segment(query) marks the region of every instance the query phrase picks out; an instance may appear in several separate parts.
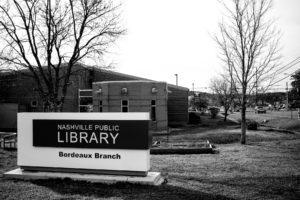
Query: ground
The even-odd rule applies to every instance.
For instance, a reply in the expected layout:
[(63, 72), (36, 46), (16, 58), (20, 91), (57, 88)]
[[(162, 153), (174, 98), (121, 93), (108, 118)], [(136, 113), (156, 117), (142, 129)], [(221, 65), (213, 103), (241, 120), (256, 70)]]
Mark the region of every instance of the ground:
[[(167, 184), (160, 186), (147, 186), (128, 184), (117, 184), (113, 185), (95, 184), (83, 182), (76, 182), (69, 180), (28, 181), (8, 180), (0, 176), (0, 199), (161, 199), (284, 199), (300, 199), (300, 134), (272, 131), (247, 131), (247, 145), (239, 144), (240, 130), (239, 125), (231, 122), (224, 122), (220, 119), (211, 119), (207, 116), (201, 116), (202, 124), (198, 126), (190, 126), (186, 128), (174, 129), (170, 136), (155, 136), (154, 140), (171, 143), (186, 142), (194, 143), (203, 140), (210, 140), (216, 147), (214, 154), (166, 155), (151, 155), (151, 171), (160, 171), (168, 180)], [(0, 149), (0, 174), (12, 169), (16, 168), (16, 151), (9, 151)]]
[[(264, 114), (256, 114), (252, 111), (251, 110), (246, 113), (246, 115), (247, 119), (251, 119), (256, 121), (265, 126), (268, 126), (273, 127), (278, 129), (282, 129), (300, 132), (300, 121), (298, 118), (298, 111), (274, 111), (266, 110), (268, 111)], [(229, 118), (237, 120), (241, 119), (240, 118), (240, 112), (236, 112), (229, 115)]]

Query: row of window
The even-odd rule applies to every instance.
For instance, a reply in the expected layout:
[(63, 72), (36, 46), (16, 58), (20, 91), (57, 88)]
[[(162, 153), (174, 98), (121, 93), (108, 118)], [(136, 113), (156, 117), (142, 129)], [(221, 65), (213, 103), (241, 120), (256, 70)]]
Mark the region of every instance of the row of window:
[[(155, 100), (151, 100), (151, 119), (152, 121), (156, 121), (156, 102)], [(121, 100), (121, 112), (129, 112), (129, 100)], [(103, 103), (100, 99), (99, 104), (99, 112), (103, 112)]]
[[(128, 88), (124, 88), (126, 87), (122, 88), (121, 89), (121, 94), (128, 94)], [(151, 93), (154, 94), (156, 94), (158, 91), (158, 89), (154, 87), (151, 89)], [(102, 88), (100, 88), (95, 92), (100, 95), (103, 93)]]

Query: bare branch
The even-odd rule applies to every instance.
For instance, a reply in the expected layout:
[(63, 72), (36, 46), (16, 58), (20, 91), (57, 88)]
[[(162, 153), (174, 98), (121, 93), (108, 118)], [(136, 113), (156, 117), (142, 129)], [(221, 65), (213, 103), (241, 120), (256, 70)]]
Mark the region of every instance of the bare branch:
[(226, 70), (235, 86), (236, 91), (241, 94), (242, 118), (242, 135), (241, 142), (245, 144), (245, 112), (247, 101), (247, 95), (251, 93), (257, 83), (259, 83), (268, 87), (274, 78), (276, 76), (272, 72), (278, 65), (279, 55), (279, 34), (273, 27), (274, 21), (266, 19), (272, 6), (272, 1), (268, 0), (232, 0), (230, 5), (223, 3), (225, 9), (228, 14), (227, 18), (219, 24), (220, 36), (215, 38), (215, 40), (219, 47), (221, 52), (221, 59), (224, 63)]
[(73, 66), (77, 63), (87, 60), (97, 62), (93, 55), (97, 54), (100, 58), (105, 52), (106, 48), (120, 36), (125, 32), (120, 25), (120, 18), (117, 12), (119, 7), (113, 5), (112, 1), (108, 0), (41, 0), (21, 1), (13, 0), (13, 1), (0, 3), (0, 41), (1, 45), (0, 54), (0, 61), (4, 64), (12, 66), (18, 66), (30, 71), (37, 83), (40, 95), (43, 101), (59, 102), (63, 104), (67, 90), (70, 77), (73, 71)]

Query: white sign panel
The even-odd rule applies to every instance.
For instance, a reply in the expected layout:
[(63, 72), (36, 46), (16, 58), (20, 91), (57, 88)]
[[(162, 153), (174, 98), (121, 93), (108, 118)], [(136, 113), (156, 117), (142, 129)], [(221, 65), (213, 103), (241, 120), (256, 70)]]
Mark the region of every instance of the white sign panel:
[(149, 171), (150, 167), (150, 150), (151, 138), (148, 131), (149, 117), (149, 113), (18, 113), (18, 165), (24, 168), (55, 169), (58, 171), (65, 169), (70, 171), (75, 170), (87, 170), (112, 171), (143, 172)]

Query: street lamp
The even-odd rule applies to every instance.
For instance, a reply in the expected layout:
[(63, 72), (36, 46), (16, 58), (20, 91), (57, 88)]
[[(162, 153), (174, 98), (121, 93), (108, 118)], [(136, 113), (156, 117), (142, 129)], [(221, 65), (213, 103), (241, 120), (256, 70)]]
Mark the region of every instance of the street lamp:
[[(286, 108), (288, 111), (289, 107), (289, 103), (288, 88), (288, 80), (286, 83)], [(293, 119), (293, 109), (291, 109), (291, 119)], [(291, 74), (285, 73), (283, 74), (285, 75), (289, 75)]]
[[(288, 80), (286, 83), (286, 104), (288, 110), (289, 101), (288, 94)], [(290, 75), (288, 73), (284, 73), (284, 75)]]
[(287, 101), (286, 105), (287, 103), (287, 109), (289, 104), (288, 91), (288, 82), (286, 82), (286, 103)]
[(176, 80), (176, 86), (178, 86), (178, 74), (175, 74)]

